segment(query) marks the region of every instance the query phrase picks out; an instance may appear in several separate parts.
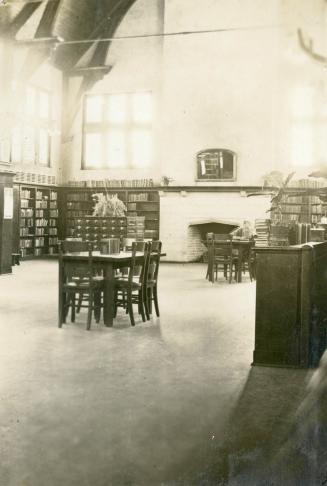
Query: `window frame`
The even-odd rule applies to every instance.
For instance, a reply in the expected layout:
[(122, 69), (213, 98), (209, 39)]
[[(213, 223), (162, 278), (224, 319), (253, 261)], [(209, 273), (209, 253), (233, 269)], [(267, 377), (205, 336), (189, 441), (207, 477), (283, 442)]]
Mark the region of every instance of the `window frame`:
[[(195, 181), (198, 182), (235, 182), (237, 178), (237, 154), (233, 151), (229, 149), (221, 148), (210, 148), (199, 151), (196, 155), (196, 174)], [(225, 178), (219, 177), (211, 177), (201, 176), (200, 169), (201, 155), (207, 154), (211, 154), (213, 155), (217, 154), (217, 158), (220, 152), (227, 153), (232, 156), (233, 166), (233, 172), (232, 177)]]
[[(149, 90), (142, 90), (144, 91), (126, 92), (94, 93), (86, 93), (83, 98), (82, 127), (82, 143), (81, 166), (81, 170), (113, 170), (142, 169), (133, 163), (132, 134), (139, 129), (144, 130), (153, 138), (154, 110), (150, 122), (133, 121), (132, 116), (132, 109), (131, 102), (134, 95), (150, 94), (153, 102), (153, 92)], [(107, 161), (109, 133), (114, 130), (118, 130), (124, 133), (126, 144), (126, 165), (121, 165), (111, 166)], [(106, 111), (110, 96), (126, 95), (127, 99), (127, 119), (123, 122), (114, 122), (106, 119)], [(100, 166), (87, 164), (86, 157), (86, 139), (88, 133), (98, 133), (101, 137), (101, 157), (103, 161)], [(97, 97), (98, 95), (101, 99), (101, 120), (98, 122), (87, 122), (86, 118), (87, 100), (90, 97)]]

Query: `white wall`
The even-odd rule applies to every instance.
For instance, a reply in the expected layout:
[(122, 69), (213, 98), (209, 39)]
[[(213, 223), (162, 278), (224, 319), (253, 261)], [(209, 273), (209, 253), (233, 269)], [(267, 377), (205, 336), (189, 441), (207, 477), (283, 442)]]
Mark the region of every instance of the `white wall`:
[[(324, 43), (326, 2), (319, 0), (308, 1), (304, 0), (201, 0), (167, 0), (165, 11), (165, 32), (228, 29), (223, 32), (166, 37), (164, 45), (163, 72), (163, 132), (162, 171), (175, 179), (175, 184), (195, 184), (195, 155), (201, 149), (221, 147), (231, 149), (238, 154), (237, 185), (250, 184), (260, 184), (262, 175), (275, 169), (289, 171), (292, 163), (293, 145), (292, 131), (294, 123), (292, 111), (292, 97), (296, 87), (309, 85), (314, 92), (316, 106), (320, 107), (326, 95), (325, 69), (301, 52), (297, 37), (297, 28), (302, 27), (304, 31), (315, 39), (315, 47), (324, 52)], [(326, 148), (318, 149), (324, 136), (319, 139), (315, 136), (312, 163), (317, 163), (320, 153)], [(319, 114), (317, 110), (311, 123), (317, 124)]]

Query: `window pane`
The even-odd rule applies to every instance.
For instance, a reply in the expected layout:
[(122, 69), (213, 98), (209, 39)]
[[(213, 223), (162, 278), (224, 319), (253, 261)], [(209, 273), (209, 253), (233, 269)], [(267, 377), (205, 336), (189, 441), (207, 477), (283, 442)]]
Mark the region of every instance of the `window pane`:
[(32, 116), (36, 114), (36, 92), (34, 88), (28, 87), (26, 93), (25, 110), (28, 115), (32, 115)]
[(152, 154), (152, 141), (151, 132), (147, 130), (135, 130), (132, 135), (132, 141), (131, 139), (132, 147), (132, 166), (139, 168), (147, 167), (151, 164)]
[(29, 127), (25, 126), (23, 130), (23, 162), (26, 163), (34, 163), (35, 161), (35, 132), (33, 127)]
[(137, 122), (151, 122), (153, 117), (153, 102), (151, 93), (137, 93), (132, 96), (132, 106), (133, 120)]
[(43, 129), (41, 129), (39, 135), (39, 164), (44, 166), (48, 166), (49, 164), (49, 135), (47, 130)]
[(107, 113), (108, 121), (115, 123), (124, 123), (127, 119), (127, 96), (124, 94), (118, 94), (116, 95), (112, 95), (108, 96), (108, 102)]
[(22, 160), (22, 131), (21, 127), (17, 126), (19, 127), (14, 127), (12, 131), (11, 142), (11, 161), (14, 163), (20, 163)]
[(86, 122), (100, 122), (102, 118), (102, 97), (100, 96), (87, 96), (86, 99), (86, 107), (85, 111), (86, 117)]
[(124, 167), (127, 165), (126, 156), (126, 140), (124, 131), (113, 130), (108, 133), (107, 138), (107, 165), (112, 168), (115, 167)]
[(84, 165), (89, 168), (99, 168), (103, 165), (102, 154), (102, 137), (100, 133), (85, 133), (84, 160)]
[(50, 102), (48, 93), (44, 92), (41, 91), (39, 97), (39, 114), (41, 118), (46, 118), (46, 119), (50, 118)]

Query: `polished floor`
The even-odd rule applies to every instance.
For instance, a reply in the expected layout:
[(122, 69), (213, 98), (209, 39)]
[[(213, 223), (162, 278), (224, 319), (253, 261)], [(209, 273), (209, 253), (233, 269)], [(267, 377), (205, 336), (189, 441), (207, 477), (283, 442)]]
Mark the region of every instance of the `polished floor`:
[(135, 328), (130, 327), (128, 317), (121, 312), (113, 329), (93, 324), (90, 333), (85, 330), (85, 314), (75, 323), (57, 329), (57, 263), (53, 261), (31, 261), (14, 268), (13, 276), (0, 276), (0, 322), (1, 334), (0, 369), (0, 486), (136, 486), (295, 485), (327, 485), (326, 401), (327, 375), (323, 366), (313, 374), (305, 370), (251, 367), (254, 336), (255, 284), (246, 279), (240, 284), (221, 281), (211, 284), (204, 279), (205, 266), (201, 264), (166, 264), (161, 266), (160, 287), (161, 316), (143, 324), (139, 319)]

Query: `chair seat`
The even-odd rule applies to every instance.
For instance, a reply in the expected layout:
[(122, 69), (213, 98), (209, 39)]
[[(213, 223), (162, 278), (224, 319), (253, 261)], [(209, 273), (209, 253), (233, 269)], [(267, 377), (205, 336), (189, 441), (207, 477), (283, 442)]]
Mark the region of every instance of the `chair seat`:
[[(126, 289), (128, 288), (130, 284), (128, 280), (129, 279), (119, 278), (117, 279), (115, 279), (115, 284), (118, 288), (119, 289)], [(140, 290), (142, 287), (141, 283), (134, 281), (132, 281), (131, 284), (132, 290)]]
[[(90, 286), (88, 281), (71, 281), (64, 284), (64, 289), (84, 290), (88, 290), (89, 286)], [(92, 286), (97, 289), (99, 289), (103, 287), (104, 282), (103, 278), (99, 279), (97, 277), (92, 279)]]
[[(223, 263), (229, 263), (227, 262), (231, 260), (230, 256), (214, 256), (214, 262)], [(233, 262), (236, 262), (238, 260), (238, 256), (234, 256), (233, 254), (232, 258)]]

